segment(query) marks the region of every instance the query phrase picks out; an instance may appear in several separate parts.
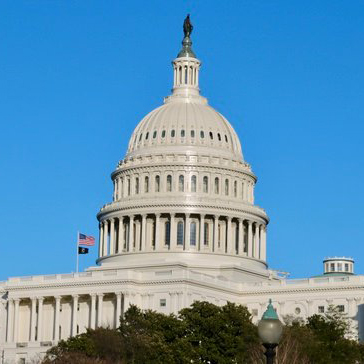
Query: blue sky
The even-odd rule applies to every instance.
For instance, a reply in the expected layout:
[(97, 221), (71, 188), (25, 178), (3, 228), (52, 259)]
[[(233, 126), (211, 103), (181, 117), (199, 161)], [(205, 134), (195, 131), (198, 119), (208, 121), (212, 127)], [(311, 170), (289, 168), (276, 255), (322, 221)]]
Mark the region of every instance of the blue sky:
[[(0, 217), (1, 281), (11, 276), (68, 272), (75, 270), (75, 241), (77, 230), (98, 236), (96, 214), (101, 206), (112, 199), (110, 174), (125, 153), (128, 140), (135, 126), (146, 113), (158, 106), (169, 93), (172, 83), (171, 61), (179, 51), (184, 17), (189, 11), (194, 25), (193, 48), (203, 63), (200, 79), (202, 93), (214, 107), (228, 118), (241, 138), (245, 158), (252, 166), (259, 179), (256, 191), (256, 202), (266, 209), (271, 219), (268, 232), (268, 261), (271, 267), (290, 272), (292, 277), (310, 276), (322, 272), (322, 259), (329, 255), (353, 256), (356, 260), (356, 272), (364, 273), (363, 215), (364, 195), (363, 147), (364, 117), (364, 2), (360, 1), (120, 1), (24, 1), (2, 0), (0, 4)], [(81, 270), (94, 263), (98, 251), (95, 247), (90, 255), (80, 257)]]

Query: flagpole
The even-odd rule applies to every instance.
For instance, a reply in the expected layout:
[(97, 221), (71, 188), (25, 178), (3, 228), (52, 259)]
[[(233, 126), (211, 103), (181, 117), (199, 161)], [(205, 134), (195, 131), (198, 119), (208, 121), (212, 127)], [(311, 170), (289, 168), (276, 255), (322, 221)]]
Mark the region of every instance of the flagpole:
[(76, 252), (77, 256), (76, 265), (76, 273), (78, 273), (79, 269), (79, 259), (78, 244), (79, 235), (79, 231), (77, 231), (76, 248), (77, 246)]

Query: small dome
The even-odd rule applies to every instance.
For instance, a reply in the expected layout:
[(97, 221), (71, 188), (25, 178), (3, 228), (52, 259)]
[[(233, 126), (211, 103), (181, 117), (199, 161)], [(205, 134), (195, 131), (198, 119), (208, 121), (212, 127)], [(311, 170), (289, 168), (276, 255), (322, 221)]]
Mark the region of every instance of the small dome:
[(240, 142), (234, 130), (227, 120), (219, 113), (207, 104), (206, 99), (199, 97), (194, 100), (183, 98), (167, 98), (165, 104), (147, 114), (137, 126), (130, 140), (127, 153), (127, 157), (132, 157), (143, 154), (176, 152), (180, 149), (185, 153), (190, 151), (226, 157), (234, 160), (243, 161), (243, 157)]

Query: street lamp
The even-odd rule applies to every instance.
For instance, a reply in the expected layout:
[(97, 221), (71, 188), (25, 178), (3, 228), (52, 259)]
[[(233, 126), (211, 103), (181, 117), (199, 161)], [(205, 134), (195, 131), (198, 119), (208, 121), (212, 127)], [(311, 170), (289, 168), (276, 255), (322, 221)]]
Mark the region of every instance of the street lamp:
[(266, 357), (266, 364), (273, 364), (275, 355), (275, 349), (278, 344), (282, 334), (283, 326), (277, 315), (277, 314), (272, 305), (272, 302), (270, 298), (268, 306), (261, 319), (258, 324), (258, 333), (261, 340), (266, 350), (264, 354)]

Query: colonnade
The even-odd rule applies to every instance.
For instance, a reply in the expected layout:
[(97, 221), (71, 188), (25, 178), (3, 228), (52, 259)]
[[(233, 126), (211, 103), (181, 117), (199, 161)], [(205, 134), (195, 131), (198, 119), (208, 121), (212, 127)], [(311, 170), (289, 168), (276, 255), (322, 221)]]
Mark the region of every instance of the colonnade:
[(129, 252), (162, 251), (168, 250), (175, 251), (196, 251), (222, 253), (241, 256), (245, 256), (266, 261), (266, 224), (242, 218), (204, 214), (197, 214), (173, 213), (171, 214), (142, 214), (121, 216), (102, 220), (100, 224), (99, 257)]
[[(26, 342), (34, 342), (57, 341), (66, 337), (76, 335), (80, 332), (78, 315), (80, 315), (79, 299), (81, 295), (75, 294), (63, 296), (59, 295), (51, 297), (45, 297), (9, 298), (7, 302), (7, 315), (6, 338), (7, 343), (15, 343), (19, 342), (19, 330), (21, 329), (26, 332)], [(88, 312), (87, 327), (94, 329), (103, 325), (103, 306), (105, 293), (93, 293), (82, 296), (82, 301), (88, 303)], [(125, 312), (134, 299), (135, 294), (127, 291), (123, 292), (117, 292), (112, 294), (115, 305), (114, 316), (114, 326), (117, 327), (119, 323), (119, 318), (123, 312)], [(50, 303), (53, 308), (53, 331), (51, 336), (44, 337), (44, 326), (49, 327), (49, 322), (44, 322), (44, 308), (45, 298), (48, 306)], [(71, 311), (70, 322), (65, 322), (61, 319), (60, 315), (62, 311), (62, 300), (66, 300), (67, 304), (71, 304)], [(30, 320), (26, 320), (20, 321), (20, 303), (28, 305), (30, 312)], [(144, 294), (149, 298), (149, 302), (141, 302), (147, 307), (151, 307), (152, 294)], [(60, 336), (62, 331), (62, 326), (70, 327), (68, 334)], [(25, 321), (29, 322), (29, 327), (24, 327)]]

